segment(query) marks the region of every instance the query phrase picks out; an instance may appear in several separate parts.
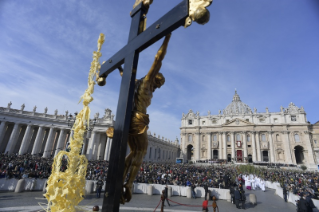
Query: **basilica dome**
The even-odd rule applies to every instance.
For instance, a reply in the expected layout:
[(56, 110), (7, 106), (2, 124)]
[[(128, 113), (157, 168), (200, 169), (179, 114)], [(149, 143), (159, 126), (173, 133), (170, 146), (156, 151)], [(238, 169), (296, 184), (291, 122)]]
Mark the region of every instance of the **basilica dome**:
[(238, 96), (237, 91), (235, 91), (232, 102), (223, 110), (223, 114), (243, 114), (252, 113), (252, 112), (249, 106), (241, 101), (239, 95)]

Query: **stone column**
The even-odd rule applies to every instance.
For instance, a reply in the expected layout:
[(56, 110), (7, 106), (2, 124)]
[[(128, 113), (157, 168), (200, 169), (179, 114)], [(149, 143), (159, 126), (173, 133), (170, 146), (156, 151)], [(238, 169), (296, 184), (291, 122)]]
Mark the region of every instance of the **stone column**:
[(9, 154), (13, 153), (13, 151), (18, 139), (19, 133), (20, 128), (19, 123), (15, 123), (13, 130), (11, 134), (6, 148), (5, 153), (8, 152)]
[(285, 147), (285, 151), (286, 163), (291, 164), (292, 164), (291, 148), (290, 145), (289, 133), (290, 133), (289, 131), (285, 131), (282, 133), (286, 136), (283, 136), (286, 138), (284, 142), (283, 142)]
[(207, 155), (209, 160), (212, 159), (212, 143), (211, 139), (212, 141), (211, 137), (211, 133), (207, 133), (207, 137), (208, 147), (208, 155)]
[(73, 139), (74, 131), (75, 130), (70, 129), (70, 135), (68, 139), (69, 144), (71, 140), (72, 137)]
[(87, 156), (88, 160), (92, 160), (93, 155), (93, 151), (94, 141), (96, 137), (97, 133), (95, 131), (91, 133), (93, 134), (92, 135), (90, 141), (89, 139), (89, 144), (87, 152)]
[(195, 151), (196, 149), (195, 154), (195, 160), (200, 160), (200, 132), (196, 132), (195, 134), (197, 135), (197, 139), (196, 146)]
[(232, 154), (231, 158), (235, 158), (235, 141), (234, 136), (235, 132), (231, 132), (231, 142)]
[(44, 151), (43, 156), (45, 158), (46, 158), (50, 157), (52, 149), (54, 136), (55, 129), (54, 128), (50, 128), (48, 137), (46, 142)]
[(29, 124), (26, 129), (22, 142), (21, 146), (19, 150), (19, 155), (21, 155), (25, 154), (30, 144), (32, 133), (31, 134), (32, 130), (32, 126), (33, 125)]
[[(247, 141), (246, 132), (243, 132), (243, 144), (244, 148), (243, 146), (244, 150), (244, 159), (247, 158), (248, 156), (247, 152), (248, 154), (247, 149)], [(242, 160), (244, 161), (246, 160)]]
[(187, 159), (187, 146), (186, 144), (187, 140), (186, 133), (181, 133), (181, 138), (182, 136), (181, 142), (181, 146), (180, 144), (181, 149), (181, 153), (180, 157), (184, 159), (185, 162)]
[(257, 146), (256, 144), (257, 148), (257, 160), (260, 161), (261, 161), (261, 156), (260, 141), (260, 136), (259, 132), (256, 132), (256, 138)]
[(218, 133), (219, 137), (218, 138), (219, 142), (218, 140), (219, 146), (219, 157), (217, 158), (222, 159), (223, 158), (222, 149), (222, 143), (223, 145), (222, 140), (222, 134), (220, 133)]
[[(309, 133), (308, 131), (304, 131), (305, 135), (305, 139), (306, 145), (308, 152), (308, 157), (307, 161), (309, 166), (311, 166), (308, 168), (316, 168), (316, 163), (315, 165), (313, 150), (311, 145), (311, 141), (310, 138)], [(305, 158), (305, 155), (304, 156)]]
[(253, 162), (257, 161), (257, 157), (255, 156), (257, 156), (256, 152), (255, 137), (256, 132), (253, 131), (252, 134), (251, 138), (252, 136), (252, 151), (253, 149), (252, 154), (252, 158)]
[(55, 151), (55, 155), (57, 155), (59, 151), (63, 150), (63, 147), (65, 139), (64, 140), (65, 136), (65, 129), (61, 129), (60, 132), (60, 134), (58, 140), (57, 146)]
[(110, 146), (110, 139), (111, 138), (107, 137), (107, 141), (105, 151), (104, 160), (108, 160), (109, 156), (108, 158)]
[(98, 156), (98, 148), (100, 144), (101, 140), (100, 142), (100, 136), (101, 134), (97, 132), (94, 140), (93, 147), (93, 160), (95, 160), (99, 159)]
[(39, 126), (39, 127), (35, 141), (34, 145), (33, 146), (32, 153), (30, 154), (35, 155), (39, 153), (39, 148), (42, 146), (40, 146), (42, 142), (44, 133), (43, 126)]
[(105, 155), (106, 143), (106, 134), (100, 134), (100, 136), (97, 154), (97, 159), (100, 160), (100, 159), (103, 160)]
[(109, 144), (108, 155), (107, 160), (109, 161), (111, 153), (111, 149), (113, 140), (111, 137), (109, 140), (110, 146)]
[(267, 133), (269, 133), (269, 139), (270, 149), (269, 147), (270, 151), (270, 162), (274, 163), (275, 162), (274, 157), (274, 151), (273, 144), (272, 133), (274, 132), (271, 131)]
[(7, 126), (7, 122), (3, 121), (2, 121), (0, 125), (0, 146), (4, 145), (3, 142), (4, 142), (4, 138)]
[(223, 152), (223, 159), (227, 159), (227, 146), (226, 133), (224, 132), (222, 132), (223, 136), (223, 149), (224, 147)]

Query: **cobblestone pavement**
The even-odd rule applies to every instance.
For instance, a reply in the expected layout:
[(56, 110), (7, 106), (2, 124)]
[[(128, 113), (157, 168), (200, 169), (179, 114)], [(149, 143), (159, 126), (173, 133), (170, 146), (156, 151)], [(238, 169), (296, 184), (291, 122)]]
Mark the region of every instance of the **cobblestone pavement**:
[[(25, 192), (21, 193), (7, 192), (0, 192), (0, 212), (8, 211), (12, 212), (19, 211), (27, 212), (40, 211), (41, 209), (38, 203), (47, 203), (46, 199), (42, 196), (44, 192)], [(246, 191), (247, 196), (251, 193), (257, 194), (257, 205), (253, 206), (249, 203), (247, 198), (246, 207), (246, 211), (271, 212), (290, 212), (296, 211), (296, 207), (291, 203), (286, 203), (278, 196), (274, 194), (275, 190), (267, 190), (264, 192), (259, 190), (255, 191)], [(120, 211), (130, 212), (137, 211), (135, 212), (144, 211), (153, 211), (158, 204), (160, 199), (159, 195), (150, 196), (143, 194), (134, 194), (132, 201), (121, 206)], [(202, 211), (201, 206), (204, 199), (203, 198), (189, 199), (185, 197), (174, 196), (169, 199), (182, 204), (192, 205), (191, 206), (179, 205), (175, 203), (171, 202), (171, 206), (166, 205), (164, 211), (169, 212), (173, 211), (180, 212), (187, 211), (185, 212)], [(91, 211), (94, 205), (99, 205), (101, 209), (103, 198), (97, 199), (94, 193), (86, 196), (84, 200), (80, 204), (81, 207), (86, 209), (86, 211)], [(233, 204), (224, 200), (217, 201), (220, 212), (230, 212), (238, 210)], [(209, 201), (209, 205), (212, 206), (212, 201)], [(198, 207), (190, 207), (192, 206), (200, 206)], [(210, 211), (214, 210), (210, 207)], [(157, 211), (159, 211), (160, 205)]]

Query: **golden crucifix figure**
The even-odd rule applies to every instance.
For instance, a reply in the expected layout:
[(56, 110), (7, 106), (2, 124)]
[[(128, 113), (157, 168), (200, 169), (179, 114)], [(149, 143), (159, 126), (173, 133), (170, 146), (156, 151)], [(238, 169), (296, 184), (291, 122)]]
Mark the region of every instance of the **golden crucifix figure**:
[[(130, 148), (130, 152), (127, 156), (125, 160), (125, 166), (123, 178), (124, 183), (123, 188), (123, 193), (121, 199), (121, 203), (123, 204), (130, 201), (132, 197), (132, 191), (133, 183), (143, 161), (143, 158), (147, 152), (148, 144), (148, 140), (147, 131), (149, 122), (149, 116), (147, 113), (146, 115), (148, 106), (150, 106), (153, 93), (156, 89), (161, 87), (164, 83), (165, 79), (162, 73), (159, 73), (163, 60), (165, 56), (169, 40), (170, 40), (171, 34), (168, 34), (165, 38), (162, 45), (156, 54), (155, 59), (149, 71), (146, 76), (140, 79), (135, 81), (135, 88), (133, 108), (129, 132), (128, 144)], [(113, 129), (109, 128), (107, 132), (108, 137), (113, 137)], [(125, 183), (126, 178), (128, 173), (130, 173), (127, 182)], [(120, 73), (122, 77), (123, 71), (120, 67)]]

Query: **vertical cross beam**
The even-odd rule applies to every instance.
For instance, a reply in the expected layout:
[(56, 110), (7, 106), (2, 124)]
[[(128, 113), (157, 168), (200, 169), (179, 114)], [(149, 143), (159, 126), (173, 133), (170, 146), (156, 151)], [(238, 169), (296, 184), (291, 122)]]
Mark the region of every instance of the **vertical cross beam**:
[[(136, 49), (131, 53), (125, 56), (124, 71), (121, 83), (120, 92), (116, 115), (116, 121), (114, 125), (114, 135), (111, 149), (109, 169), (107, 175), (106, 186), (102, 209), (102, 212), (119, 212), (120, 199), (123, 188), (123, 183), (124, 165), (126, 153), (130, 122), (131, 120), (131, 116), (135, 83), (139, 54), (139, 50)], [(143, 14), (146, 14), (146, 9), (141, 2), (131, 13), (132, 19), (128, 42), (129, 42), (140, 34), (144, 27), (144, 19)]]

